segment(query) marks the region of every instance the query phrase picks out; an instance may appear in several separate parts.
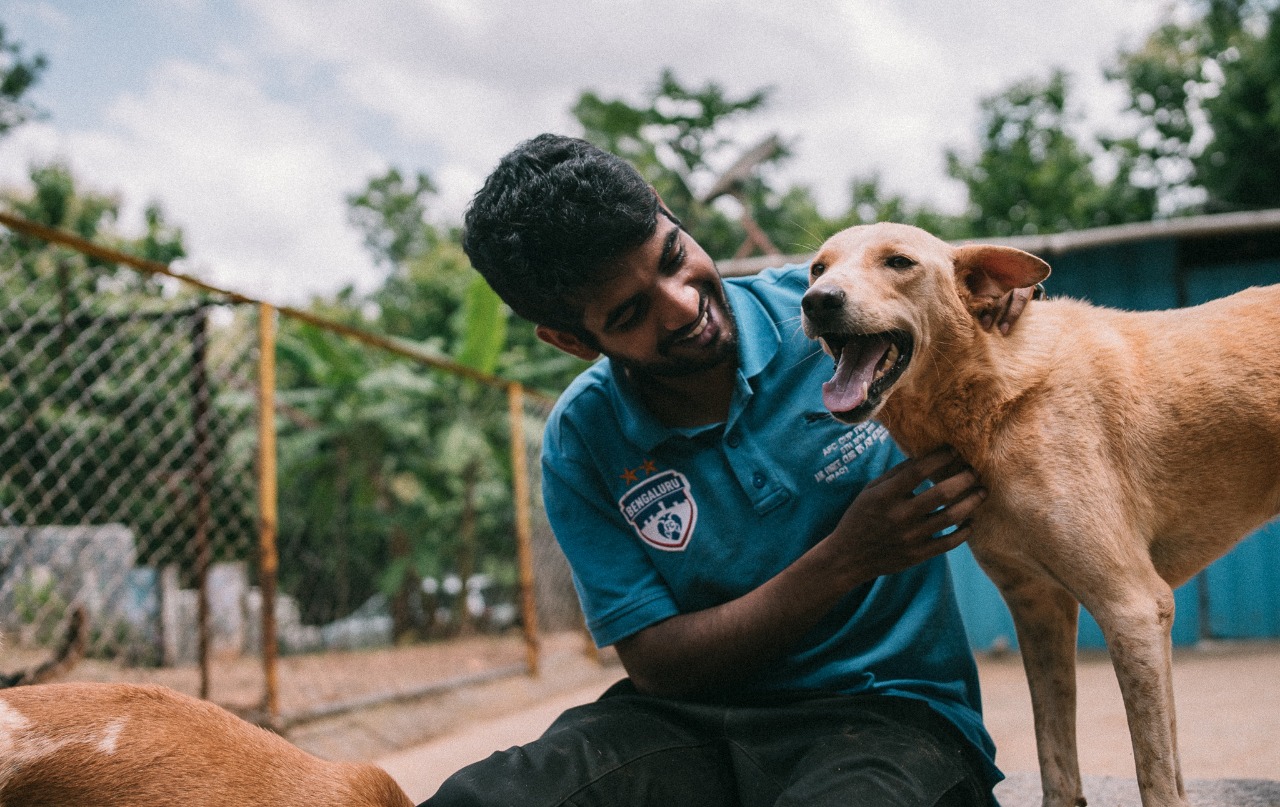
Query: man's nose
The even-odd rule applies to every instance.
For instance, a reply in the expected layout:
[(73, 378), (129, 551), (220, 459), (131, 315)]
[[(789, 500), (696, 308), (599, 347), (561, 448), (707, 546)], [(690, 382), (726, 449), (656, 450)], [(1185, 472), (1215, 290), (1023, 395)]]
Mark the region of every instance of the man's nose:
[(660, 305), (661, 324), (667, 331), (674, 331), (686, 326), (696, 319), (700, 311), (701, 295), (698, 289), (674, 277), (661, 284), (660, 289), (661, 298)]

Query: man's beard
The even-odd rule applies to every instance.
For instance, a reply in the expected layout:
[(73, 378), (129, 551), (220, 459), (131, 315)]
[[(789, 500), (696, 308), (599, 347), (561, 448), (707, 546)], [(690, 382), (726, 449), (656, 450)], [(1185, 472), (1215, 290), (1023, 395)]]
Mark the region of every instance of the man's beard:
[(610, 355), (611, 360), (633, 377), (642, 376), (673, 378), (694, 375), (717, 367), (728, 361), (736, 362), (738, 357), (739, 332), (735, 316), (727, 301), (722, 284), (704, 291), (705, 306), (715, 306), (720, 312), (721, 333), (718, 341), (709, 353), (696, 357), (669, 357), (670, 345), (659, 345), (658, 355), (669, 356), (663, 360), (648, 362), (635, 361), (622, 356)]

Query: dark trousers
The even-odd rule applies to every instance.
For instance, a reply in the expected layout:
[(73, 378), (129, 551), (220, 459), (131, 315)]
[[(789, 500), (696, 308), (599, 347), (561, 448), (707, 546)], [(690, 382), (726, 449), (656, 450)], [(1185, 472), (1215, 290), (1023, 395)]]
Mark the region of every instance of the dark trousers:
[(934, 807), (987, 807), (995, 804), (974, 751), (948, 722), (919, 701), (883, 696), (822, 696), (744, 704), (709, 704), (643, 697), (624, 679), (595, 702), (567, 710), (536, 742), (499, 752), (454, 774), (423, 807), (594, 807), (613, 804), (618, 807)]

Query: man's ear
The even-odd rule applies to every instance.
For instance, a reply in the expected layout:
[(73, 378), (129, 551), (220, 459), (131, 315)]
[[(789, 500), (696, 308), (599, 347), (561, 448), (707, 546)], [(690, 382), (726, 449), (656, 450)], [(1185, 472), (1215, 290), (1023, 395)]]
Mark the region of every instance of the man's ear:
[(957, 279), (963, 283), (969, 294), (967, 303), (971, 309), (981, 308), (1015, 288), (1026, 288), (1042, 281), (1050, 275), (1050, 266), (1037, 256), (1011, 247), (975, 244), (961, 246), (955, 249), (953, 259)]
[(541, 325), (535, 327), (535, 335), (542, 341), (566, 353), (587, 361), (593, 361), (601, 355), (600, 351), (586, 344), (576, 335), (570, 332), (556, 329)]

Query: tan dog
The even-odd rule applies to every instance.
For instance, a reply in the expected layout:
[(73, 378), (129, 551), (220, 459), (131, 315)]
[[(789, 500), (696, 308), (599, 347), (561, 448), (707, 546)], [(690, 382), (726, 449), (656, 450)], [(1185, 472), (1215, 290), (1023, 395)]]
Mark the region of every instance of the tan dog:
[(1084, 805), (1075, 740), (1075, 653), (1078, 602), (1091, 611), (1104, 633), (1126, 706), (1144, 807), (1186, 804), (1177, 752), (1171, 669), (1172, 591), (1280, 510), (1280, 286), (1250, 290), (1190, 309), (1126, 314), (1067, 299), (1032, 303), (1007, 337), (983, 331), (974, 320), (1010, 289), (1031, 286), (1050, 274), (1047, 263), (1008, 247), (973, 245), (954, 247), (914, 227), (880, 224), (852, 228), (830, 238), (815, 255), (803, 308), (804, 331), (838, 359), (835, 377), (824, 386), (824, 401), (839, 420), (854, 422), (878, 416), (906, 452), (916, 456), (947, 443), (975, 468), (991, 495), (975, 515), (969, 545), (982, 567), (998, 586), (1014, 617), (1032, 697), (1045, 806)]
[(307, 754), (276, 735), (252, 725), (211, 704), (158, 686), (91, 684), (53, 684), (22, 687), (0, 692), (0, 806), (11, 807), (90, 805), (97, 807), (232, 807), (412, 807), (412, 802), (387, 773), (372, 765), (328, 762)]

